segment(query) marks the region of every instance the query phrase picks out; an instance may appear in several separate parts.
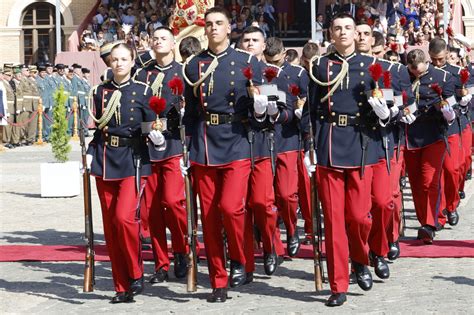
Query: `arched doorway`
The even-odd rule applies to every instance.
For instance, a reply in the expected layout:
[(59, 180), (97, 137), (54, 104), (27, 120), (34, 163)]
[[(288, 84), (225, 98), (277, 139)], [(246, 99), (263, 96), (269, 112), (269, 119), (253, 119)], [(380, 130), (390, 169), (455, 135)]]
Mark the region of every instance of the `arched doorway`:
[[(22, 54), (22, 58), (26, 64), (53, 62), (56, 50), (55, 33), (55, 7), (47, 2), (37, 2), (29, 5), (23, 12), (20, 20), (22, 29), (21, 40), (23, 45)], [(61, 14), (61, 25), (64, 25), (64, 20)], [(64, 35), (61, 30), (62, 37), (64, 42)]]

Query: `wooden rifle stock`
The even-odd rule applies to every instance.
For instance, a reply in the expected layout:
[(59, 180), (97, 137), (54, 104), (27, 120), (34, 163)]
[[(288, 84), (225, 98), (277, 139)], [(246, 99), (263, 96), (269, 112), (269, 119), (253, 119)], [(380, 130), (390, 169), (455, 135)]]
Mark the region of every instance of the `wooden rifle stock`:
[[(310, 179), (311, 195), (312, 221), (312, 237), (314, 268), (314, 274), (315, 288), (317, 292), (323, 291), (323, 280), (322, 249), (322, 235), (321, 212), (317, 190), (317, 185), (316, 172), (313, 173)], [(314, 142), (313, 138), (312, 127), (310, 124), (310, 148), (309, 152), (311, 164), (316, 165), (315, 156)]]
[(87, 157), (84, 131), (81, 125), (80, 132), (80, 140), (82, 160), (83, 172), (84, 209), (85, 219), (85, 233), (86, 245), (85, 266), (84, 273), (83, 292), (92, 292), (95, 282), (95, 262), (94, 241), (93, 226), (92, 209), (91, 194), (90, 171), (87, 167)]
[[(197, 255), (196, 248), (197, 228), (195, 224), (195, 217), (192, 186), (189, 174), (184, 176), (185, 186), (187, 221), (187, 243), (189, 247), (187, 257), (187, 292), (195, 292), (197, 289)], [(180, 127), (180, 134), (183, 150), (183, 161), (184, 165), (188, 165), (189, 159), (186, 141), (185, 131), (185, 127), (181, 122)]]

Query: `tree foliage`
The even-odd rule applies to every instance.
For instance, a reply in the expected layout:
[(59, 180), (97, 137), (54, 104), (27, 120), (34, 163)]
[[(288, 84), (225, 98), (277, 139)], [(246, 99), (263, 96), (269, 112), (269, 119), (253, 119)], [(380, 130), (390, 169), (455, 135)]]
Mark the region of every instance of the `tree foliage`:
[(71, 146), (69, 143), (70, 137), (67, 132), (68, 126), (66, 115), (66, 102), (68, 99), (68, 95), (64, 91), (64, 87), (61, 85), (60, 89), (56, 90), (54, 94), (54, 98), (53, 117), (54, 122), (51, 129), (50, 140), (52, 147), (52, 151), (56, 161), (62, 163), (68, 161), (68, 155), (71, 150)]

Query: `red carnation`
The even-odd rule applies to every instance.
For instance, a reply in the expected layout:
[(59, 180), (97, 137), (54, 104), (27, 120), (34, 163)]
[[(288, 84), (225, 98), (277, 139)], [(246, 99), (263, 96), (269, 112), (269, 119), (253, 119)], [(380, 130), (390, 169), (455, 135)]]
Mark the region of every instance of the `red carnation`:
[(406, 24), (407, 20), (405, 16), (402, 16), (399, 21), (401, 26), (404, 27)]
[(295, 96), (299, 96), (300, 94), (300, 88), (295, 84), (291, 84), (289, 87), (289, 91), (291, 94), (291, 95)]
[(469, 71), (467, 70), (469, 69), (463, 68), (460, 73), (460, 79), (462, 84), (464, 85), (468, 82), (470, 75)]
[(404, 105), (405, 103), (405, 106), (408, 102), (408, 96), (406, 91), (402, 91), (402, 101)]
[(376, 63), (369, 66), (369, 71), (371, 76), (375, 82), (379, 82), (377, 81), (381, 78), (383, 71), (381, 64), (377, 63)]
[(166, 107), (166, 100), (163, 98), (155, 96), (152, 96), (149, 101), (150, 108), (158, 115), (160, 115), (162, 111), (163, 112)]
[(277, 77), (278, 73), (277, 69), (273, 67), (268, 67), (264, 70), (264, 74), (263, 74), (267, 80), (268, 83), (272, 83), (271, 82), (275, 77)]
[(446, 30), (446, 34), (447, 33), (449, 37), (453, 37), (454, 36), (454, 32), (451, 26), (448, 26)]
[(390, 45), (390, 49), (394, 52), (398, 52), (398, 44), (396, 43), (391, 43)]
[(434, 91), (441, 97), (442, 97), (442, 89), (439, 85), (438, 83), (435, 83), (431, 85), (431, 87), (433, 90)]
[(388, 89), (389, 88), (391, 88), (391, 73), (389, 71), (385, 71), (383, 74), (383, 81), (384, 87)]
[(242, 69), (243, 76), (244, 75), (250, 82), (253, 78), (253, 70), (251, 66), (249, 66)]
[(173, 95), (182, 95), (184, 90), (184, 84), (180, 77), (176, 76), (175, 76), (169, 81), (168, 82), (168, 86), (171, 90)]

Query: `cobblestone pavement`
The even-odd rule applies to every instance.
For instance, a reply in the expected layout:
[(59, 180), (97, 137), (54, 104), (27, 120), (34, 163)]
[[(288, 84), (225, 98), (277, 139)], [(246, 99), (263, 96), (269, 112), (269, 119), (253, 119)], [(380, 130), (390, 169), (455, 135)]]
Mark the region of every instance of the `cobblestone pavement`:
[[(323, 305), (330, 293), (328, 283), (324, 284), (324, 291), (318, 294), (314, 290), (312, 261), (300, 259), (286, 260), (271, 278), (266, 276), (263, 271), (262, 261), (257, 261), (256, 277), (254, 283), (229, 292), (230, 300), (223, 304), (208, 304), (205, 299), (210, 290), (206, 264), (204, 260), (199, 264), (198, 293), (187, 293), (185, 282), (177, 279), (170, 272), (170, 282), (155, 286), (147, 285), (145, 294), (137, 296), (134, 304), (110, 305), (109, 300), (113, 294), (110, 263), (96, 263), (96, 287), (93, 293), (82, 293), (83, 262), (30, 262), (0, 263), (0, 313), (123, 313), (127, 312), (171, 314), (225, 314), (273, 313), (278, 314), (299, 314), (323, 312), (346, 313), (451, 313), (474, 314), (474, 258), (449, 259), (443, 258), (429, 259), (402, 258), (390, 264), (391, 278), (385, 281), (375, 279), (374, 288), (369, 292), (364, 292), (355, 284), (351, 284), (347, 303), (338, 309), (330, 309)], [(40, 163), (53, 161), (49, 146), (20, 147), (0, 154), (0, 245), (22, 244), (28, 245), (65, 244), (83, 244), (82, 236), (84, 223), (82, 196), (70, 198), (40, 198)], [(474, 235), (474, 180), (466, 183), (466, 199), (462, 201), (460, 209), (461, 221), (455, 228), (448, 227), (437, 235), (437, 239), (472, 240)], [(406, 238), (415, 238), (417, 223), (410, 196), (406, 190), (407, 225)], [(98, 244), (103, 242), (103, 232), (97, 195), (93, 184), (94, 227)], [(78, 143), (73, 143), (72, 160), (80, 160)], [(148, 261), (144, 267), (148, 276), (153, 272), (153, 264)]]

